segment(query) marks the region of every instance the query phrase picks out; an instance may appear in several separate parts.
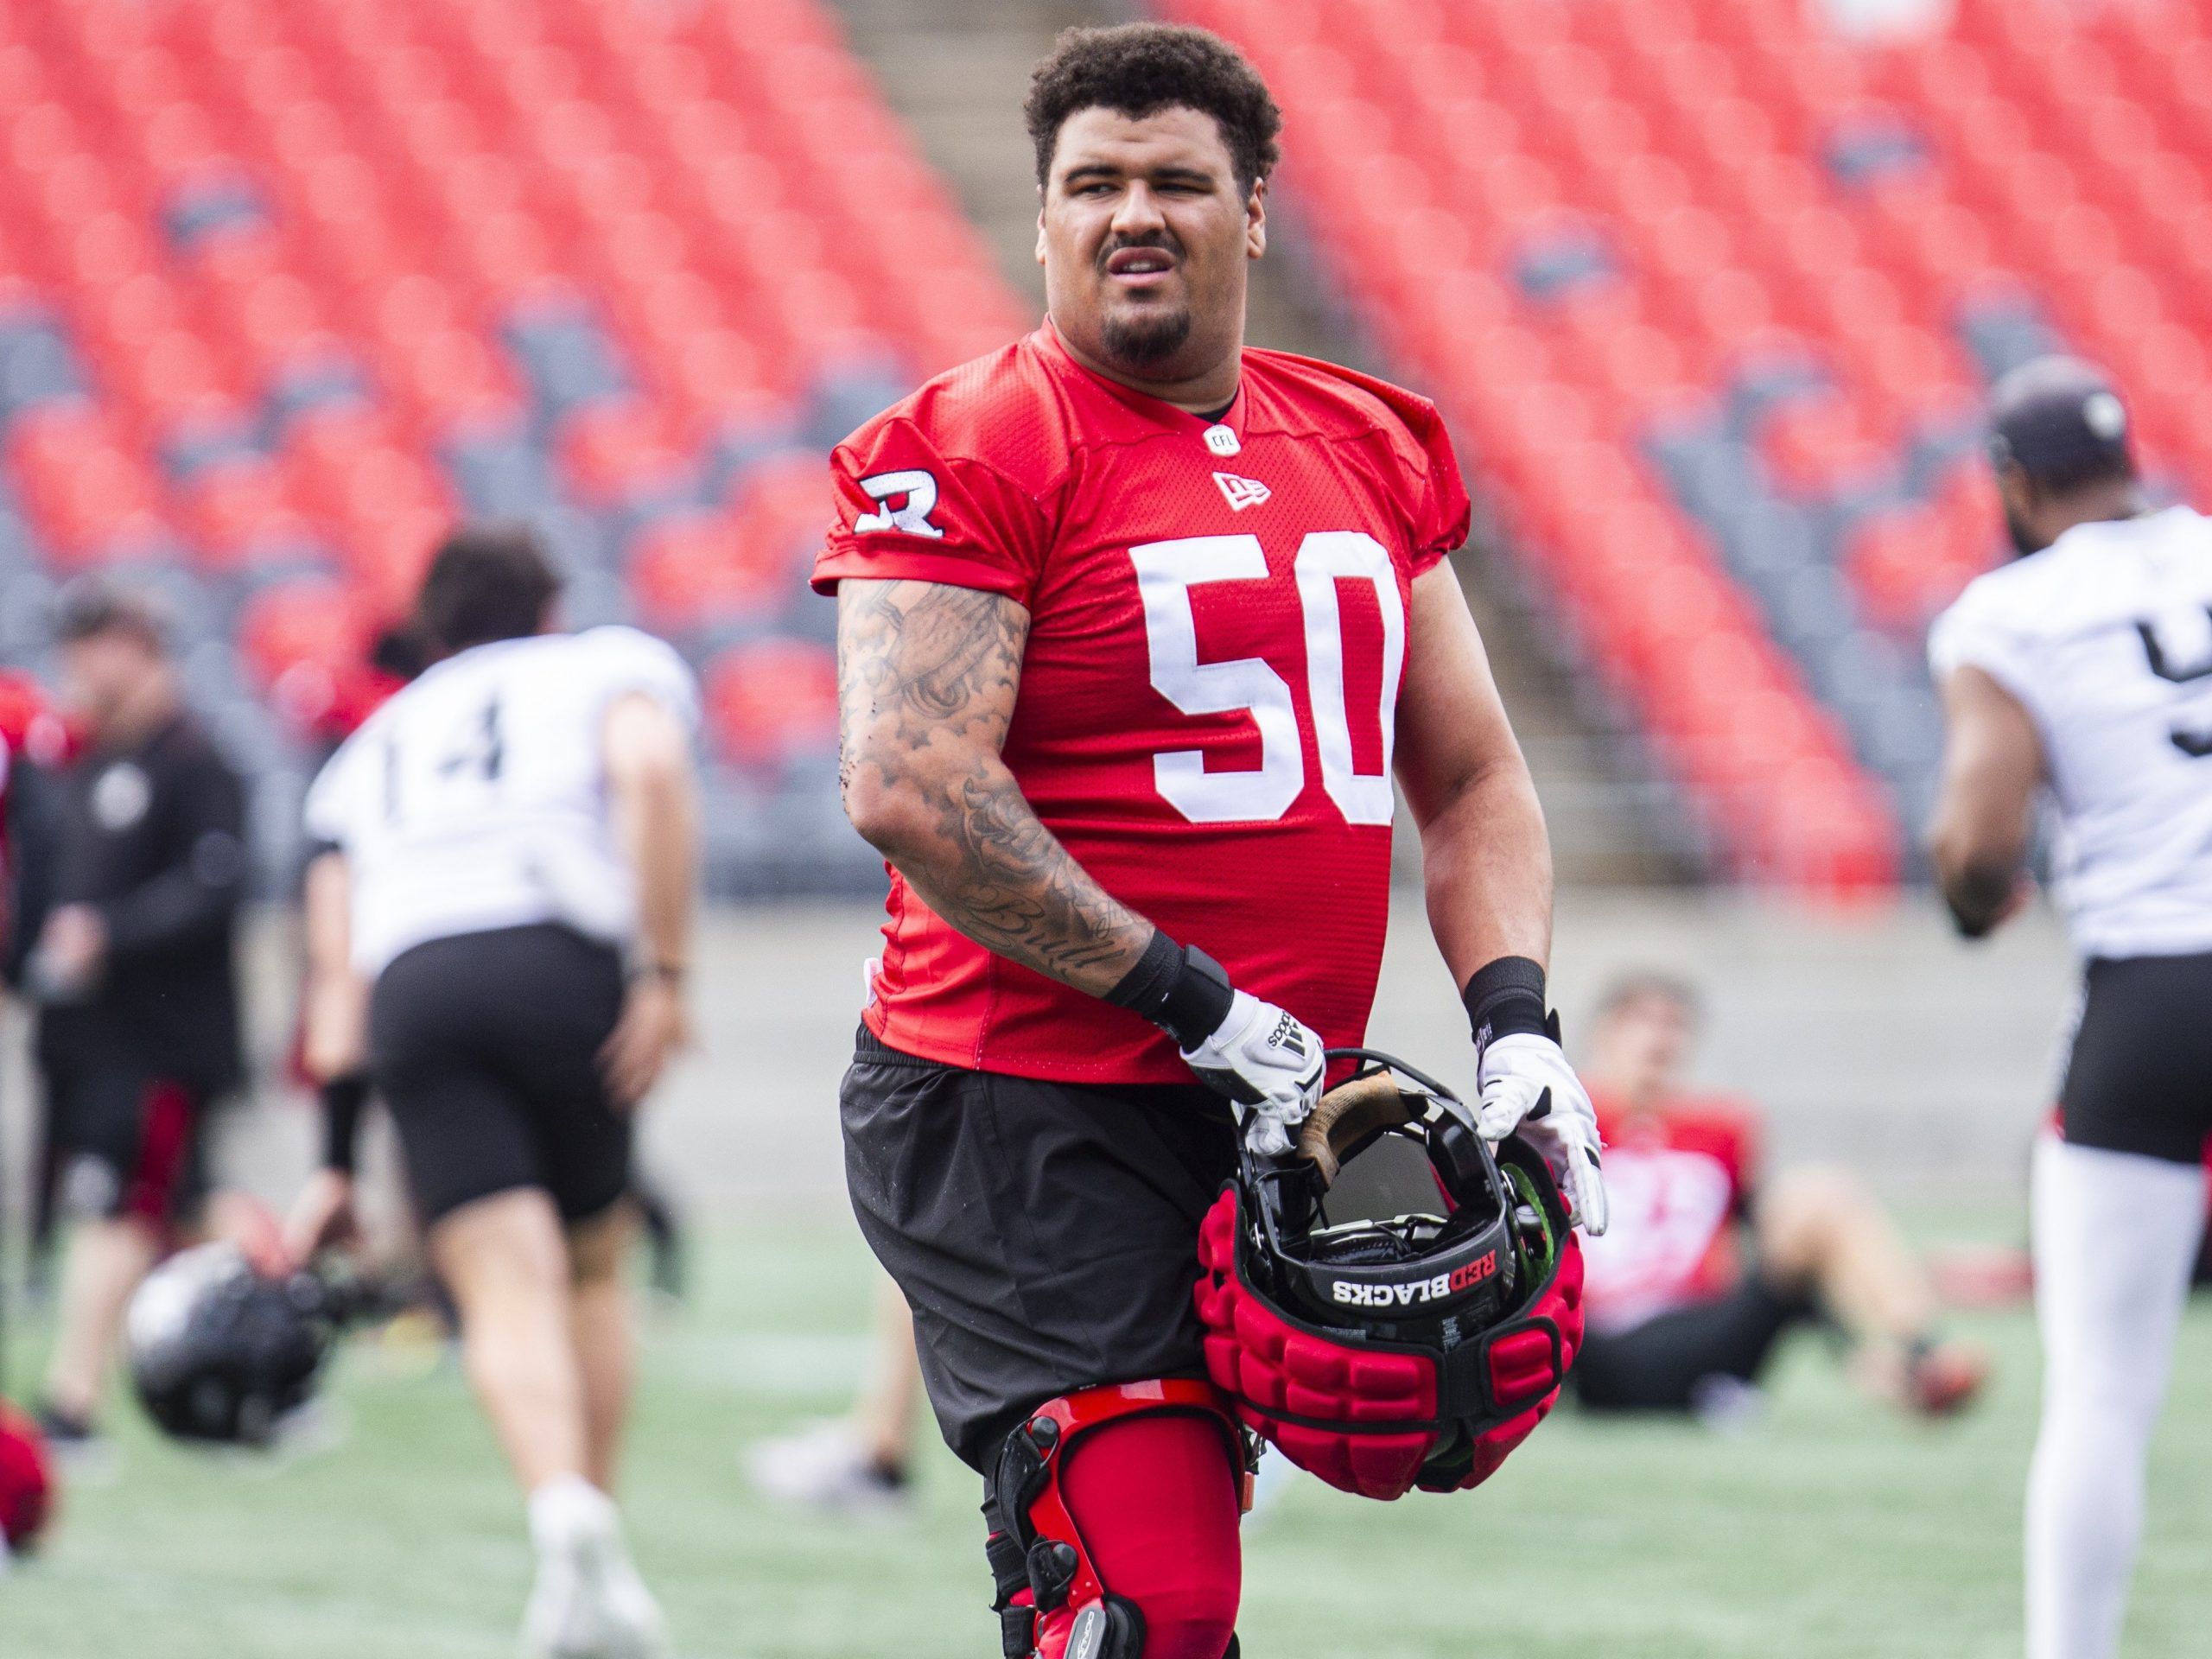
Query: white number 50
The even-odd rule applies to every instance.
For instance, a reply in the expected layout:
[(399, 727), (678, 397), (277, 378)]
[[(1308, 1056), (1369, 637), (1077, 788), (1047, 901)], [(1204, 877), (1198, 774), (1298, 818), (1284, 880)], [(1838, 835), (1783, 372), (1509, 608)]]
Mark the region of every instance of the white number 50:
[[(1199, 663), (1190, 589), (1205, 582), (1263, 580), (1268, 572), (1259, 538), (1249, 534), (1178, 538), (1130, 549), (1146, 620), (1152, 685), (1185, 715), (1249, 712), (1261, 737), (1261, 765), (1255, 769), (1208, 771), (1201, 749), (1166, 751), (1154, 756), (1155, 787), (1188, 820), (1203, 823), (1273, 821), (1286, 812), (1305, 786), (1305, 766), (1292, 691), (1274, 669), (1259, 657)], [(1306, 638), (1308, 690), (1324, 788), (1350, 823), (1389, 824), (1395, 803), (1390, 778), (1395, 705), (1404, 660), (1404, 608), (1388, 551), (1370, 536), (1357, 531), (1318, 531), (1306, 536), (1294, 563)], [(1366, 579), (1374, 588), (1381, 617), (1382, 658), (1378, 709), (1382, 762), (1378, 773), (1360, 773), (1354, 764), (1338, 580)]]

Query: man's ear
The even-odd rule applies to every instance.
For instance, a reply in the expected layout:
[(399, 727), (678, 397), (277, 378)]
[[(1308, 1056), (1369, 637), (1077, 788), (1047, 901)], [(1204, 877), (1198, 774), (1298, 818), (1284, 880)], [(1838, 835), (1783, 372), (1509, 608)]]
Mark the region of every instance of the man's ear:
[(1041, 185), (1039, 188), (1039, 206), (1037, 219), (1037, 235), (1034, 250), (1034, 260), (1041, 266), (1046, 263), (1047, 245), (1044, 200), (1044, 188)]
[(1265, 204), (1268, 181), (1263, 177), (1255, 181), (1246, 202), (1246, 247), (1248, 259), (1256, 260), (1264, 255), (1267, 244), (1267, 230)]

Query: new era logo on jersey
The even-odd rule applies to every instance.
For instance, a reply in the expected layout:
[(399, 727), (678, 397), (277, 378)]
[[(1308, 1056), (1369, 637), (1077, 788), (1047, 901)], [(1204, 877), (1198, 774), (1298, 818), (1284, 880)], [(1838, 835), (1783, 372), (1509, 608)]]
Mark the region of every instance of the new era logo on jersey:
[(1232, 511), (1238, 512), (1263, 502), (1268, 499), (1271, 493), (1269, 487), (1261, 481), (1227, 473), (1215, 472), (1211, 476), (1223, 493)]

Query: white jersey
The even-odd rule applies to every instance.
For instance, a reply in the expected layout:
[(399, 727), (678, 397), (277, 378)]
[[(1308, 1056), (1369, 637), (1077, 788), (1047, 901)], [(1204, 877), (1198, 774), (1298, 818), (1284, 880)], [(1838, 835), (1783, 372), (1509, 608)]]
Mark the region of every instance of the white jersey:
[(1929, 650), (1937, 678), (1966, 664), (1983, 670), (2023, 704), (2039, 728), (2057, 823), (2054, 893), (2083, 957), (2166, 956), (2212, 951), (2212, 520), (2178, 506), (2129, 519), (2079, 524), (2041, 552), (1980, 576), (1934, 624)]
[(304, 815), (309, 835), (343, 849), (351, 876), (351, 950), (356, 967), (372, 977), (404, 950), (435, 938), (554, 920), (617, 946), (627, 944), (636, 926), (635, 878), (616, 841), (604, 786), (601, 732), (607, 709), (624, 694), (646, 693), (691, 727), (698, 718), (696, 681), (666, 644), (628, 627), (610, 627), (487, 643), (438, 663), (380, 708), (334, 755), (308, 791)]

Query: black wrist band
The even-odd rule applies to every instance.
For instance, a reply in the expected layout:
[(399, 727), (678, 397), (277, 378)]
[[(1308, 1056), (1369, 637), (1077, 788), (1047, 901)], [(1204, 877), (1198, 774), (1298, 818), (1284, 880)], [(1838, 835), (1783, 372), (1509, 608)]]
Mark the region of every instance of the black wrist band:
[(1473, 1039), (1478, 1053), (1497, 1038), (1510, 1034), (1552, 1035), (1547, 1022), (1544, 969), (1533, 960), (1521, 957), (1504, 957), (1485, 964), (1471, 976), (1462, 991), (1462, 1001), (1468, 1012)]
[(365, 1071), (353, 1071), (326, 1082), (319, 1091), (323, 1116), (323, 1144), (321, 1166), (349, 1175), (354, 1172), (357, 1133), (371, 1085)]
[(1157, 928), (1140, 959), (1105, 996), (1109, 1002), (1136, 1011), (1167, 1033), (1184, 1051), (1196, 1048), (1221, 1027), (1230, 1011), (1234, 995), (1224, 970), (1201, 950), (1181, 946)]

